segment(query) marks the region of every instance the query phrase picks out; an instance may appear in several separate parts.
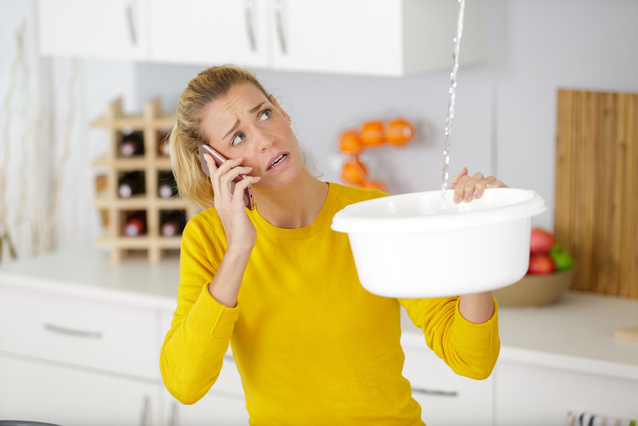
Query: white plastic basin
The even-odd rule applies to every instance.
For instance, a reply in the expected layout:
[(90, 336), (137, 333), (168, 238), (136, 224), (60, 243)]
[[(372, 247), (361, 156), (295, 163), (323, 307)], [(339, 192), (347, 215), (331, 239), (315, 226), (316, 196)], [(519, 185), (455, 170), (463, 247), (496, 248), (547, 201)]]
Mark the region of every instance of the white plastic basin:
[(497, 289), (518, 282), (528, 270), (531, 226), (531, 217), (548, 209), (543, 199), (532, 190), (508, 188), (486, 189), (481, 198), (467, 203), (453, 204), (453, 191), (434, 191), (390, 196), (353, 204), (338, 212), (333, 219), (331, 229), (348, 234), (360, 282), (370, 292), (381, 296), (407, 298), (440, 297), (473, 293)]

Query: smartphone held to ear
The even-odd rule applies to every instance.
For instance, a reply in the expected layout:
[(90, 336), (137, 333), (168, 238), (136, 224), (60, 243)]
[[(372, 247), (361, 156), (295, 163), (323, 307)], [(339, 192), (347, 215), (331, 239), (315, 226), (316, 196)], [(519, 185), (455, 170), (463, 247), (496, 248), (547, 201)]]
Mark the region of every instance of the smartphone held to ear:
[[(217, 167), (221, 166), (227, 159), (217, 151), (208, 144), (204, 144), (199, 146), (199, 155), (202, 169), (207, 176), (210, 177), (210, 175), (204, 154), (209, 154), (215, 161)], [(251, 210), (255, 209), (254, 203), (252, 189), (249, 185), (244, 191), (244, 202), (245, 206)], [(246, 177), (243, 175), (238, 175), (232, 182), (237, 183)]]

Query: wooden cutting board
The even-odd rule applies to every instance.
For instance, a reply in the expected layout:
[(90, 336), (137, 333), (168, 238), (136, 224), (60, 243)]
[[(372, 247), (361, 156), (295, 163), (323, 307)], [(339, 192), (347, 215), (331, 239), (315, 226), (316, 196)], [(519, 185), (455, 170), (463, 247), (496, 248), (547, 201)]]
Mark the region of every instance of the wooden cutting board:
[(638, 298), (638, 94), (558, 90), (557, 124), (555, 214), (554, 227), (556, 240), (575, 256), (573, 288), (581, 290)]

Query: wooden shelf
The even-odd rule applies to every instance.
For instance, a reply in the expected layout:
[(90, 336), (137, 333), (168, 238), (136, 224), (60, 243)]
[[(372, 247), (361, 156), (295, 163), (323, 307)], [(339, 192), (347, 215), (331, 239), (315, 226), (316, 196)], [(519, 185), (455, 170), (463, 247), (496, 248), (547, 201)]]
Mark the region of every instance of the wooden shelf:
[[(120, 262), (135, 252), (146, 252), (150, 263), (158, 263), (166, 251), (180, 249), (181, 236), (163, 238), (160, 234), (161, 220), (168, 210), (184, 211), (186, 221), (195, 213), (187, 203), (179, 197), (166, 199), (158, 195), (160, 172), (171, 170), (170, 159), (160, 154), (159, 144), (162, 133), (172, 128), (175, 121), (174, 116), (161, 113), (159, 99), (148, 101), (142, 115), (126, 115), (122, 113), (122, 100), (118, 99), (108, 105), (107, 113), (90, 124), (95, 127), (105, 127), (108, 131), (108, 149), (106, 155), (93, 161), (94, 168), (107, 169), (101, 180), (102, 190), (93, 204), (101, 211), (106, 234), (94, 242), (96, 246), (108, 247), (111, 251), (111, 262)], [(118, 186), (120, 178), (128, 171), (139, 171), (145, 174), (145, 194), (124, 198), (119, 197)], [(120, 157), (118, 149), (125, 130), (140, 132), (144, 140), (144, 155), (129, 157)], [(137, 237), (125, 236), (123, 230), (127, 219), (134, 212), (139, 211), (146, 213), (141, 217), (146, 219), (145, 233)]]
[(160, 170), (171, 170), (170, 158), (160, 157), (153, 159), (144, 156), (126, 157), (111, 159), (105, 156), (96, 159), (93, 163), (93, 167), (104, 167), (113, 168), (119, 170), (142, 170), (150, 166)]
[(131, 237), (124, 236), (116, 238), (106, 237), (98, 238), (95, 242), (96, 246), (117, 248), (122, 249), (147, 249), (151, 247), (166, 249), (179, 249), (181, 244), (181, 237), (151, 237), (145, 236)]
[(149, 120), (142, 115), (138, 115), (124, 116), (113, 119), (108, 117), (108, 115), (104, 115), (90, 123), (92, 127), (108, 127), (116, 130), (150, 128), (157, 130), (163, 130), (172, 128), (175, 123), (175, 117), (172, 115), (163, 115), (153, 119), (154, 120)]
[(188, 207), (188, 203), (178, 197), (165, 199), (163, 198), (158, 198), (148, 199), (145, 195), (133, 196), (129, 198), (122, 198), (103, 195), (95, 199), (94, 204), (97, 207), (103, 209), (115, 207), (119, 210), (135, 210), (146, 209), (151, 204), (161, 210), (186, 210)]

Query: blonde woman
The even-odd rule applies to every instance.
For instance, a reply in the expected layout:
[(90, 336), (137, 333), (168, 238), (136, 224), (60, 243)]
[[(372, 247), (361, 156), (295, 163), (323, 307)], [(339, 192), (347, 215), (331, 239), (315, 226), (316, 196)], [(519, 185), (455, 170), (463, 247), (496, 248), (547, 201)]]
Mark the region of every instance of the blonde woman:
[[(183, 234), (177, 309), (161, 350), (161, 370), (164, 383), (173, 396), (184, 404), (194, 404), (207, 393), (218, 377), (229, 342), (243, 383), (251, 425), (423, 425), (421, 408), (411, 396), (411, 385), (402, 375), (404, 356), (400, 343), (400, 306), (404, 305), (414, 324), (423, 329), (428, 346), (458, 374), (480, 380), (490, 375), (499, 353), (497, 309), (491, 292), (436, 299), (394, 299), (375, 296), (360, 286), (346, 234), (330, 230), (332, 216), (348, 204), (387, 195), (375, 190), (365, 190), (322, 181), (313, 176), (304, 165), (300, 146), (290, 126), (291, 117), (248, 71), (230, 66), (208, 68), (192, 80), (181, 96), (177, 108), (177, 123), (170, 136), (172, 165), (181, 196), (206, 209), (189, 220)], [(458, 199), (468, 201), (481, 196), (485, 188), (505, 186), (498, 180), (478, 174), (470, 177), (465, 168), (451, 180)], [(207, 143), (229, 160), (219, 167), (207, 156), (209, 179), (200, 167), (198, 146)], [(244, 206), (243, 191), (251, 185), (257, 209), (251, 211)], [(241, 174), (247, 177), (235, 185), (231, 181)]]

